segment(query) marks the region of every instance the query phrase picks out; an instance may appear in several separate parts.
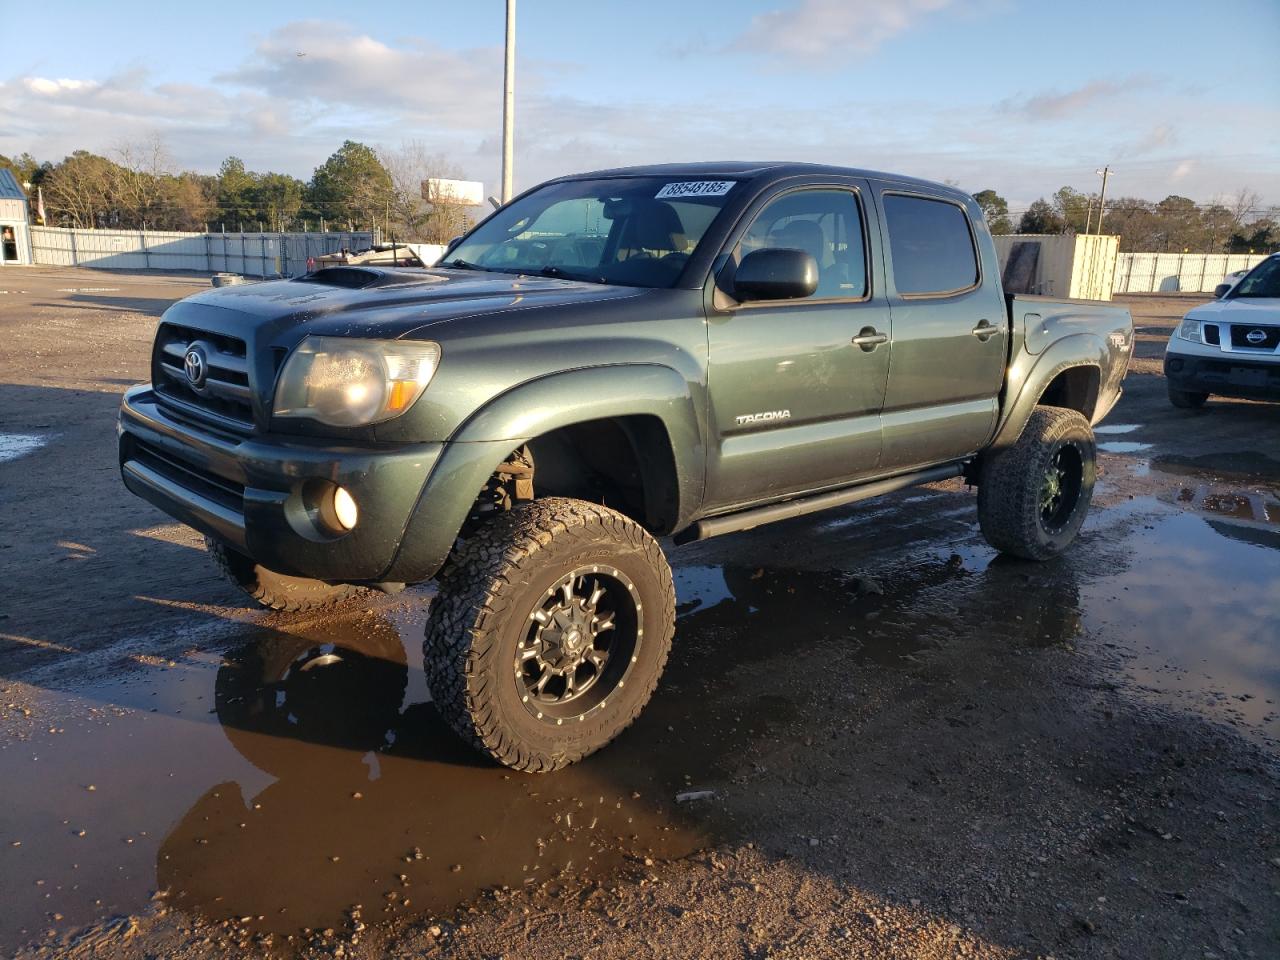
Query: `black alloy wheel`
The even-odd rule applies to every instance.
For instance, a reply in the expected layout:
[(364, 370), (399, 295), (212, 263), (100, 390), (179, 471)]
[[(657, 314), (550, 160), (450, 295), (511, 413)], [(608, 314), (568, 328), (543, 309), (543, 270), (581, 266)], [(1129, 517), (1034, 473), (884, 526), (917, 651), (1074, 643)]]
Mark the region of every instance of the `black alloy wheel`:
[(573, 570), (548, 590), (545, 598), (529, 616), (530, 624), (523, 643), (516, 647), (515, 672), (522, 701), (536, 719), (559, 723), (568, 720), (582, 720), (621, 686), (632, 663), (636, 662), (644, 633), (638, 618), (642, 610), (633, 581), (619, 570), (594, 564)]

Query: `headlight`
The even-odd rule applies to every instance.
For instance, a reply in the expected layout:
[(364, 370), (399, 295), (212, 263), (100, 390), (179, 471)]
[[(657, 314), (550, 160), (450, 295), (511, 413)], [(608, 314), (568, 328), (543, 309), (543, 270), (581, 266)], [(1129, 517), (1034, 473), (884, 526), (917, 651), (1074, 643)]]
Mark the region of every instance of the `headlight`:
[(1178, 336), (1183, 339), (1199, 343), (1202, 342), (1201, 325), (1201, 321), (1190, 319), (1184, 319), (1178, 329)]
[(384, 421), (402, 414), (418, 399), (431, 379), (439, 363), (441, 350), (437, 343), (406, 341), (377, 341), (315, 336), (304, 339), (290, 354), (276, 386), (273, 414), (277, 417), (304, 417), (332, 426), (360, 426)]

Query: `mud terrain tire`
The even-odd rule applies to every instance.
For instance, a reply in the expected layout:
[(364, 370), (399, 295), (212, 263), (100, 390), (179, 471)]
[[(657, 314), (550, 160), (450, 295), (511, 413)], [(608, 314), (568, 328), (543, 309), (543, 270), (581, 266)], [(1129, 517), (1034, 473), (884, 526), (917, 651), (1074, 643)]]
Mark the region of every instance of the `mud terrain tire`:
[(978, 496), (978, 511), (981, 530), (989, 544), (1006, 554), (1030, 560), (1045, 560), (1063, 551), (1075, 538), (1087, 514), (1096, 477), (1096, 446), (1090, 423), (1077, 411), (1042, 405), (1033, 412), (1017, 441), (1010, 447), (983, 455)]
[[(606, 745), (634, 721), (653, 693), (666, 662), (674, 632), (675, 596), (671, 570), (657, 542), (630, 518), (604, 507), (572, 499), (548, 498), (521, 505), (489, 522), (460, 545), (438, 579), (439, 593), (431, 604), (424, 644), (424, 661), (429, 687), (440, 714), (458, 735), (501, 764), (523, 772), (547, 772), (566, 766)], [(566, 700), (550, 702), (558, 691)]]
[(348, 584), (330, 584), (323, 581), (289, 575), (270, 570), (218, 540), (206, 537), (205, 542), (208, 555), (228, 579), (262, 606), (279, 611), (300, 612), (321, 609), (370, 592), (369, 588)]
[(1181, 409), (1200, 409), (1207, 401), (1210, 394), (1202, 392), (1183, 391), (1168, 383), (1167, 388), (1170, 403), (1175, 407)]

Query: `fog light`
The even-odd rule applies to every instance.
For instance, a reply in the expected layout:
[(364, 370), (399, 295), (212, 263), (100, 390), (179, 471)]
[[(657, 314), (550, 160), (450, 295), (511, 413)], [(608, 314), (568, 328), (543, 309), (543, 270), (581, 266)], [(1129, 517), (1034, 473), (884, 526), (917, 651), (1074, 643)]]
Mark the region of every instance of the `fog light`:
[(333, 496), (333, 504), (334, 514), (339, 524), (346, 530), (351, 530), (356, 526), (358, 519), (358, 508), (351, 494), (344, 488), (339, 486), (335, 490)]

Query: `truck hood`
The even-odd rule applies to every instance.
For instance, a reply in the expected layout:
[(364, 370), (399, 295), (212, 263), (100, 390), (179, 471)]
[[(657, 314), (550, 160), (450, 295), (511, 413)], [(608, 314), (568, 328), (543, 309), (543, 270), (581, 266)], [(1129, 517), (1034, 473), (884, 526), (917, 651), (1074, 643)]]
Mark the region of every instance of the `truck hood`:
[(339, 267), (291, 280), (271, 281), (211, 289), (178, 302), (165, 313), (164, 321), (241, 336), (245, 340), (290, 346), (303, 336), (313, 334), (394, 339), (449, 321), (538, 307), (553, 307), (633, 297), (648, 292), (643, 288), (612, 286), (560, 279), (455, 269), (379, 269), (363, 267)]
[(1253, 324), (1280, 325), (1280, 298), (1236, 298), (1224, 300), (1218, 300), (1195, 308), (1187, 313), (1187, 318), (1195, 320), (1246, 325)]

